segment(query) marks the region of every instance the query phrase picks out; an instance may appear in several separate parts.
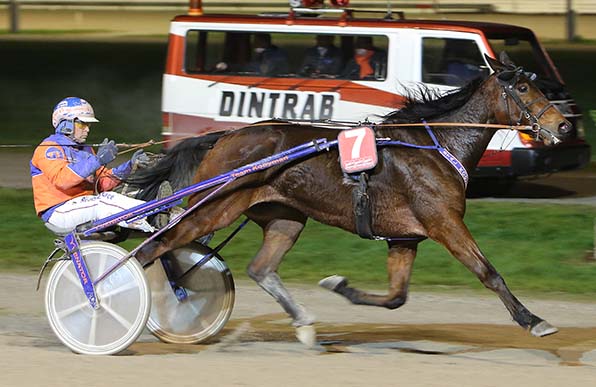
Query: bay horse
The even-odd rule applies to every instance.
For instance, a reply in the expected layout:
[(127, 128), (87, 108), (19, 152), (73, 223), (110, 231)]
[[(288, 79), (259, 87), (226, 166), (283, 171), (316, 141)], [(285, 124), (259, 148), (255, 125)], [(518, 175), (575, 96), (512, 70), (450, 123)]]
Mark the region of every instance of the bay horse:
[[(532, 313), (511, 293), (502, 277), (482, 253), (463, 220), (466, 207), (465, 188), (462, 177), (453, 166), (435, 150), (424, 150), (395, 146), (383, 146), (378, 149), (378, 164), (369, 173), (368, 192), (372, 205), (372, 228), (377, 235), (387, 238), (388, 248), (387, 266), (389, 285), (387, 294), (372, 294), (349, 286), (347, 279), (336, 275), (322, 280), (319, 284), (345, 297), (354, 304), (370, 305), (396, 309), (406, 302), (410, 277), (419, 242), (428, 237), (442, 245), (489, 289), (497, 294), (515, 321), (536, 336), (544, 336), (557, 332), (556, 328)], [(278, 275), (277, 270), (284, 256), (296, 242), (308, 218), (355, 233), (356, 229), (352, 203), (352, 190), (358, 183), (344, 176), (338, 162), (338, 149), (333, 149), (281, 166), (277, 166), (238, 179), (193, 211), (160, 239), (140, 250), (136, 257), (145, 266), (167, 252), (229, 225), (244, 214), (263, 229), (263, 243), (247, 269), (248, 275), (276, 300), (291, 317), (299, 340), (308, 345), (315, 344), (314, 318), (300, 305), (295, 302)], [(407, 128), (392, 125), (425, 121), (432, 122), (478, 123), (477, 127), (463, 126), (455, 128), (438, 127), (434, 131), (436, 138), (468, 171), (474, 168), (496, 130), (481, 124), (531, 125), (546, 144), (550, 144), (570, 133), (571, 125), (532, 82), (532, 76), (510, 62), (506, 55), (501, 55), (500, 61), (486, 57), (494, 72), (484, 81), (479, 80), (446, 95), (419, 100), (409, 99), (404, 108), (385, 116), (383, 123), (375, 128), (376, 136), (421, 145), (432, 145), (433, 141), (427, 132), (419, 128)], [(239, 129), (185, 140), (172, 149), (157, 166), (133, 175), (132, 181), (149, 192), (167, 178), (178, 188), (192, 181), (199, 182), (317, 138), (336, 139), (339, 130), (272, 121)], [(190, 195), (189, 206), (206, 197), (208, 191)]]

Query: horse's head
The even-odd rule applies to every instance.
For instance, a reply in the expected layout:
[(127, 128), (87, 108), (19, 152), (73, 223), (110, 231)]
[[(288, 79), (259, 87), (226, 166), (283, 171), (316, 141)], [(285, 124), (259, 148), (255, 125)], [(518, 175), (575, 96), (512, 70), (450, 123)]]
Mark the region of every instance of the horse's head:
[(558, 143), (572, 132), (572, 125), (544, 95), (532, 81), (537, 77), (534, 73), (526, 72), (520, 67), (514, 65), (505, 52), (502, 52), (498, 60), (485, 56), (494, 73), (491, 77), (500, 88), (500, 94), (503, 102), (495, 118), (501, 123), (511, 125), (530, 125), (536, 136), (548, 145)]

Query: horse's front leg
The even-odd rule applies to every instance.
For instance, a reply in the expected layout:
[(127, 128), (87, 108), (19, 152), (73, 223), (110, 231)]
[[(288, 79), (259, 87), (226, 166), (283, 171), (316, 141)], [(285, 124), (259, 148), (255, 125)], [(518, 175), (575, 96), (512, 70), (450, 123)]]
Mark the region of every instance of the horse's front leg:
[(335, 275), (328, 277), (318, 283), (323, 287), (331, 290), (342, 295), (355, 304), (379, 306), (385, 307), (391, 309), (395, 309), (405, 304), (408, 292), (408, 287), (414, 260), (416, 256), (418, 241), (413, 242), (390, 242), (388, 251), (387, 268), (389, 279), (389, 292), (385, 295), (372, 294), (348, 286), (347, 278)]
[(451, 253), (455, 257), (477, 276), (484, 286), (494, 291), (502, 301), (514, 320), (522, 327), (529, 330), (532, 335), (540, 337), (555, 333), (557, 329), (544, 320), (533, 314), (516, 298), (508, 288), (503, 278), (484, 256), (461, 218), (455, 215), (443, 219), (439, 228), (430, 233), (431, 238), (444, 245)]
[(305, 218), (297, 220), (281, 219), (275, 219), (264, 222), (257, 221), (263, 228), (264, 234), (263, 243), (260, 249), (249, 265), (247, 271), (248, 275), (262, 288), (275, 299), (292, 318), (297, 337), (301, 342), (310, 347), (314, 346), (316, 337), (313, 325), (315, 319), (301, 305), (297, 304), (283, 284), (277, 272), (279, 266), (284, 256), (294, 244), (304, 227)]

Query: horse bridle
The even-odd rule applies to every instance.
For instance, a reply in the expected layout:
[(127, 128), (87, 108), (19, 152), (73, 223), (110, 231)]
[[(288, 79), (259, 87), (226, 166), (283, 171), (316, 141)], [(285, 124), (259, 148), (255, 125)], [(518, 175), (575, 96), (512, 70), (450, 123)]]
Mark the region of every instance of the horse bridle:
[[(512, 99), (520, 109), (520, 115), (515, 125), (520, 125), (523, 117), (530, 123), (532, 130), (536, 135), (537, 140), (542, 136), (547, 135), (554, 144), (561, 142), (555, 134), (541, 125), (539, 120), (546, 111), (555, 106), (543, 95), (525, 104), (513, 88), (517, 83), (522, 73), (531, 80), (536, 79), (536, 74), (529, 72), (525, 72), (520, 66), (510, 70), (505, 70), (495, 75), (502, 89), (501, 95), (505, 104), (510, 123), (512, 125), (511, 115), (508, 96)], [(549, 102), (535, 115), (530, 109), (531, 106), (543, 100)]]

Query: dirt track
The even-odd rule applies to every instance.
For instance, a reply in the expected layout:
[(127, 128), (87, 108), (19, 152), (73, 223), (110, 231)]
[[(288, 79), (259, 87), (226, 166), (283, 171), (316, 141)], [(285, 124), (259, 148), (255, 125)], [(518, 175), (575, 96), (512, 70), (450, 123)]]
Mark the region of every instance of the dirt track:
[(0, 280), (0, 386), (51, 386), (82, 385), (109, 386), (139, 383), (150, 387), (167, 384), (202, 386), (308, 386), (312, 385), (339, 386), (523, 386), (593, 386), (596, 379), (596, 303), (523, 300), (530, 309), (561, 329), (558, 334), (540, 339), (534, 338), (511, 322), (507, 313), (496, 297), (415, 293), (406, 306), (396, 311), (350, 305), (343, 299), (322, 289), (291, 286), (296, 298), (317, 315), (319, 348), (307, 351), (295, 339), (287, 318), (276, 303), (253, 284), (243, 283), (237, 288), (235, 309), (230, 321), (222, 333), (206, 345), (170, 345), (160, 343), (146, 333), (121, 356), (97, 357), (74, 355), (55, 338), (45, 319), (42, 302), (43, 294), (34, 292), (35, 276), (1, 274)]
[[(237, 287), (234, 314), (223, 332), (206, 345), (171, 345), (160, 343), (147, 332), (121, 356), (95, 357), (74, 355), (57, 340), (46, 321), (43, 306), (43, 292), (34, 292), (35, 277), (31, 275), (0, 274), (0, 386), (63, 386), (67, 385), (114, 386), (138, 383), (148, 386), (161, 386), (167, 384), (200, 386), (365, 386), (529, 386), (593, 386), (596, 379), (596, 302), (586, 303), (521, 299), (529, 309), (561, 329), (558, 334), (541, 339), (535, 338), (515, 325), (498, 299), (487, 291), (485, 296), (462, 294), (412, 294), (407, 305), (396, 311), (351, 305), (338, 296), (319, 288), (290, 286), (297, 299), (318, 316), (317, 328), (320, 345), (315, 350), (306, 350), (295, 338), (287, 317), (273, 300), (252, 283), (243, 283)], [(586, 175), (570, 173), (533, 182), (517, 185), (510, 196), (515, 198), (532, 191), (534, 197), (571, 203), (594, 203), (594, 192), (587, 188)], [(0, 186), (25, 188), (30, 186), (26, 154), (10, 155), (0, 152)]]

